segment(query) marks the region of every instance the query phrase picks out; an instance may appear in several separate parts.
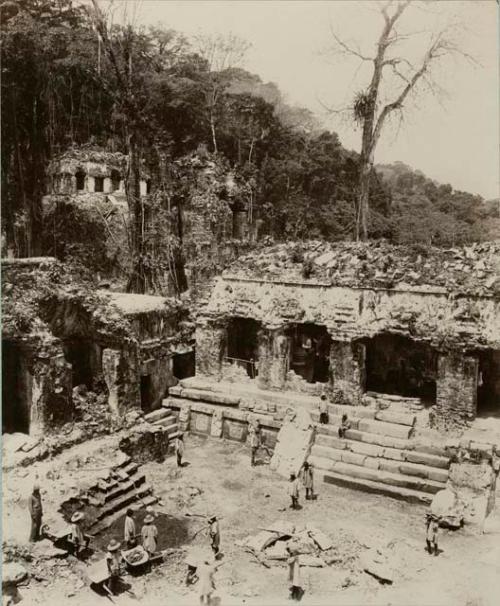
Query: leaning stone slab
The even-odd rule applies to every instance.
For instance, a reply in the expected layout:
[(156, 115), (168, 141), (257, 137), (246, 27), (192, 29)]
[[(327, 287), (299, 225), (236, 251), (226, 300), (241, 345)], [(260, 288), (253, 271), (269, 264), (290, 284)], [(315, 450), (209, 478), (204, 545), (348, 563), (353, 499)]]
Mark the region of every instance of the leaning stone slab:
[(312, 539), (318, 546), (322, 551), (330, 549), (333, 545), (331, 540), (325, 533), (318, 529), (312, 526), (308, 525), (306, 527), (309, 534)]
[(414, 415), (397, 412), (395, 412), (388, 410), (380, 411), (375, 414), (375, 419), (378, 420), (398, 424), (405, 425), (413, 427), (416, 421), (416, 416)]
[(256, 553), (262, 551), (276, 542), (280, 537), (278, 533), (266, 531), (260, 531), (257, 535), (251, 536), (245, 541), (245, 545)]

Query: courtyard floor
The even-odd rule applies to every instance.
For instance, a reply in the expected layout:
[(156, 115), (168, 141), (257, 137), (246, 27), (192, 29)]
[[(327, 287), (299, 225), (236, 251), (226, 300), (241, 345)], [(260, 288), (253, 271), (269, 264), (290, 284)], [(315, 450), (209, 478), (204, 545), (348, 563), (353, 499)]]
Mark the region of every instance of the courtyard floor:
[[(301, 499), (302, 509), (296, 512), (288, 508), (287, 482), (264, 465), (250, 466), (248, 448), (243, 444), (190, 436), (186, 440), (185, 466), (178, 470), (172, 457), (162, 464), (151, 463), (141, 466), (160, 501), (155, 510), (168, 516), (168, 523), (162, 525), (162, 545), (178, 549), (163, 563), (141, 577), (125, 577), (130, 590), (112, 599), (118, 605), (140, 604), (146, 606), (173, 604), (183, 606), (198, 604), (197, 586), (185, 588), (185, 550), (194, 547), (210, 553), (207, 536), (202, 532), (193, 537), (203, 524), (202, 519), (184, 514), (217, 514), (220, 518), (222, 560), (215, 577), (216, 587), (213, 603), (223, 605), (288, 605), (287, 565), (278, 562), (267, 569), (237, 543), (279, 519), (291, 521), (297, 526), (314, 525), (332, 538), (338, 562), (324, 568), (302, 568), (302, 579), (305, 592), (301, 604), (439, 606), (497, 606), (500, 593), (500, 512), (498, 507), (488, 519), (485, 536), (474, 535), (465, 529), (455, 532), (443, 531), (440, 538), (441, 556), (431, 557), (425, 552), (424, 507), (405, 503), (385, 497), (317, 483), (318, 499), (312, 502)], [(34, 475), (42, 478), (42, 494), (47, 520), (53, 519), (65, 492), (64, 483), (75, 486), (88, 468), (109, 460), (117, 438), (108, 436), (73, 448), (53, 460), (34, 464), (27, 474), (18, 470), (4, 474), (3, 519), (4, 542), (21, 550), (26, 542), (29, 518), (25, 504)], [(51, 561), (38, 577), (20, 590), (24, 604), (72, 604), (84, 606), (108, 602), (109, 598), (99, 596), (87, 587), (85, 580), (86, 565), (69, 556), (55, 564)], [(391, 542), (396, 546), (399, 557), (394, 584), (382, 586), (377, 580), (364, 572), (360, 557), (369, 547), (386, 546)], [(115, 525), (106, 538), (121, 530)], [(103, 545), (103, 536), (95, 544)]]

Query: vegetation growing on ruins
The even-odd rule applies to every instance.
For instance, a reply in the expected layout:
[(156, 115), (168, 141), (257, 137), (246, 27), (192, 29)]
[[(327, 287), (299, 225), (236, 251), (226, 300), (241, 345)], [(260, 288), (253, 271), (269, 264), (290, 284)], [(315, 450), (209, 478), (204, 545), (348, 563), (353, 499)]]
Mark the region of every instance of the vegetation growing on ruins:
[[(119, 266), (129, 277), (129, 288), (135, 292), (157, 291), (165, 271), (177, 275), (178, 235), (171, 231), (167, 243), (161, 246), (163, 225), (168, 224), (174, 198), (193, 187), (190, 162), (202, 146), (234, 175), (252, 226), (259, 219), (260, 233), (278, 240), (324, 239), (339, 240), (355, 238), (358, 225), (357, 200), (361, 162), (359, 154), (345, 149), (334, 132), (323, 131), (309, 111), (287, 105), (277, 87), (238, 66), (247, 45), (234, 37), (188, 41), (182, 34), (168, 29), (110, 26), (97, 14), (69, 0), (5, 0), (1, 3), (3, 32), (2, 53), (2, 212), (7, 245), (21, 256), (51, 252), (63, 258), (87, 256), (86, 261), (95, 271), (120, 256)], [(366, 230), (370, 238), (385, 238), (398, 244), (415, 243), (449, 246), (490, 238), (498, 234), (499, 206), (467, 193), (454, 191), (451, 185), (439, 185), (406, 167), (398, 165), (369, 171), (370, 209)], [(135, 219), (132, 233), (128, 235), (126, 253), (99, 249), (101, 236), (109, 227), (96, 209), (83, 221), (78, 210), (69, 208), (69, 215), (58, 224), (42, 223), (41, 199), (45, 192), (47, 164), (56, 154), (85, 143), (128, 156), (127, 182), (129, 207)], [(145, 168), (152, 176), (156, 193), (152, 202), (137, 196), (137, 173)], [(158, 218), (147, 234), (140, 230), (144, 211)], [(90, 252), (78, 244), (92, 231), (96, 234)], [(73, 238), (70, 221), (79, 221), (80, 236)], [(361, 94), (357, 104), (360, 120), (367, 100)], [(48, 245), (57, 238), (57, 251)], [(219, 188), (214, 186), (212, 194), (220, 195)]]

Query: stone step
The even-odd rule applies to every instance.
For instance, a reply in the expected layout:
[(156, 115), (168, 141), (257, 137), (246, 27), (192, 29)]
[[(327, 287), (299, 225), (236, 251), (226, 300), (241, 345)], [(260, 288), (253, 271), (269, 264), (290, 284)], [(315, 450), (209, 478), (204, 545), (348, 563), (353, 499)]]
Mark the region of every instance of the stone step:
[(354, 443), (353, 446), (360, 446), (360, 451), (354, 451), (347, 449), (338, 449), (315, 444), (312, 448), (311, 455), (324, 459), (330, 459), (334, 461), (339, 461), (354, 465), (363, 466), (372, 469), (386, 471), (399, 474), (418, 477), (443, 483), (443, 488), (448, 479), (448, 470), (441, 469), (420, 464), (383, 458), (384, 448), (361, 443)]
[(397, 461), (405, 461), (417, 464), (422, 464), (431, 467), (442, 469), (448, 469), (450, 464), (450, 458), (426, 453), (410, 449), (411, 444), (408, 444), (408, 449), (393, 448), (367, 442), (363, 442), (347, 439), (342, 439), (337, 437), (324, 434), (317, 434), (315, 440), (316, 445), (328, 447), (341, 450), (347, 449), (353, 451)]
[[(403, 424), (399, 424), (391, 421), (387, 422), (373, 418), (354, 418), (349, 416), (349, 421), (351, 425), (351, 429), (358, 429), (362, 431), (384, 435), (401, 439), (408, 439), (413, 430), (413, 425)], [(328, 424), (338, 429), (341, 423), (341, 416), (330, 414)], [(313, 421), (319, 424), (319, 413), (312, 411), (310, 414)]]
[(167, 416), (164, 417), (159, 419), (153, 423), (154, 425), (161, 426), (168, 426), (178, 422), (175, 415), (169, 414), (167, 412)]
[(193, 388), (179, 388), (178, 386), (169, 389), (169, 395), (190, 400), (206, 402), (212, 404), (216, 404), (228, 406), (239, 406), (241, 398), (232, 395), (228, 395), (212, 391)]
[(162, 407), (147, 414), (143, 416), (145, 420), (150, 423), (154, 423), (168, 416), (169, 412)]
[[(388, 447), (405, 449), (410, 442), (408, 439), (400, 439), (367, 432), (363, 432), (354, 429), (346, 430), (345, 436), (349, 439), (357, 441), (375, 444)], [(325, 435), (333, 437), (338, 437), (338, 426), (317, 424), (316, 427), (316, 436)]]
[[(344, 475), (357, 479), (364, 479), (423, 492), (434, 494), (445, 487), (445, 483), (430, 479), (377, 469), (373, 469), (364, 465), (360, 465), (356, 463), (350, 463), (342, 461), (335, 461), (328, 458), (311, 455), (308, 460), (317, 468), (321, 470), (325, 473), (333, 471), (337, 474)], [(362, 460), (358, 458), (357, 461)]]
[(354, 478), (331, 471), (323, 475), (323, 479), (324, 483), (360, 490), (366, 492), (380, 494), (401, 500), (413, 503), (419, 503), (430, 504), (432, 500), (432, 495), (420, 491), (382, 483), (371, 480), (359, 478)]
[(417, 397), (402, 396), (394, 394), (386, 394), (372, 391), (368, 391), (364, 394), (363, 398), (368, 398), (376, 400), (380, 400), (386, 402), (400, 403), (417, 404), (421, 403), (421, 399)]

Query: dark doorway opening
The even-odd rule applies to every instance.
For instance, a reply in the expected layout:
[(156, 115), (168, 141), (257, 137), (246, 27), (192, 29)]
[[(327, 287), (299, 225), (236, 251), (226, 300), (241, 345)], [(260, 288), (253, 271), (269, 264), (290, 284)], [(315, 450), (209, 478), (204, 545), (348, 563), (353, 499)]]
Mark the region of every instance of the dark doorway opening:
[(247, 213), (243, 204), (239, 202), (234, 202), (232, 206), (232, 235), (233, 239), (243, 239), (245, 236), (247, 220)]
[(14, 342), (2, 339), (2, 433), (12, 433), (19, 432), (28, 434), (30, 427), (31, 397), (31, 376), (24, 357), (19, 346)]
[(491, 416), (500, 417), (500, 351), (490, 350), (479, 353), (478, 357), (479, 361), (478, 371), (477, 404), (477, 412), (478, 416)]
[(91, 342), (80, 338), (69, 339), (64, 342), (64, 350), (66, 359), (72, 366), (72, 386), (86, 385), (89, 390), (93, 389), (93, 382), (92, 355), (93, 355)]
[(95, 180), (95, 186), (94, 191), (97, 192), (103, 192), (104, 190), (104, 178), (102, 177), (95, 177), (94, 182)]
[(146, 413), (151, 411), (153, 402), (153, 397), (151, 375), (141, 375), (140, 382), (141, 409)]
[(191, 351), (181, 354), (174, 354), (173, 359), (173, 374), (177, 379), (181, 380), (195, 375), (195, 351)]
[(382, 334), (365, 341), (366, 349), (366, 390), (406, 397), (417, 397), (428, 403), (434, 403), (436, 399), (437, 353), (430, 346), (400, 335)]
[(253, 319), (247, 318), (235, 317), (230, 320), (227, 330), (227, 360), (231, 363), (243, 367), (246, 371), (249, 377), (254, 378), (258, 375), (257, 363), (258, 359), (259, 332), (261, 331), (261, 324)]
[(304, 324), (296, 324), (288, 329), (288, 335), (291, 341), (289, 363), (292, 370), (300, 376), (310, 383), (324, 383), (328, 382), (330, 373), (330, 356), (331, 338), (325, 326), (306, 323)]
[(78, 170), (75, 175), (76, 179), (76, 187), (77, 191), (81, 191), (85, 189), (85, 174), (82, 170)]
[(119, 190), (121, 177), (119, 172), (115, 170), (112, 170), (111, 175), (111, 188), (113, 192)]

